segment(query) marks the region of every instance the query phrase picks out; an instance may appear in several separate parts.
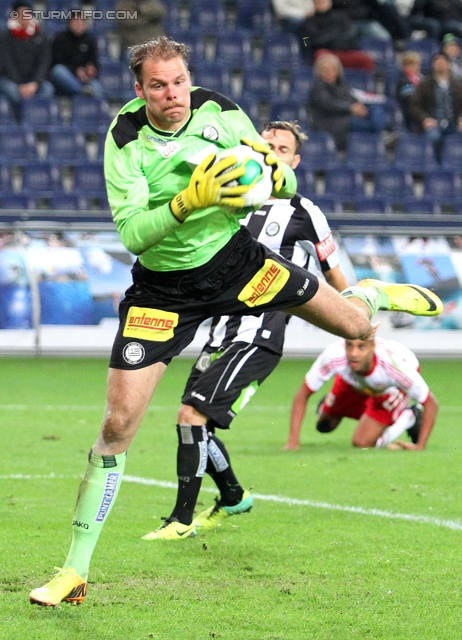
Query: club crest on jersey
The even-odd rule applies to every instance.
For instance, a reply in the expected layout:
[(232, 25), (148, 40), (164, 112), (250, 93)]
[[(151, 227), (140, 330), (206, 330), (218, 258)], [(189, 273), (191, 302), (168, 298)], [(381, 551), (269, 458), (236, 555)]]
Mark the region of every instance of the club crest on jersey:
[(124, 337), (130, 337), (159, 342), (164, 342), (172, 338), (174, 334), (174, 329), (178, 324), (179, 314), (156, 309), (148, 308), (130, 307), (125, 324), (123, 334)]
[(258, 306), (270, 302), (282, 289), (288, 280), (290, 275), (289, 270), (280, 264), (271, 259), (266, 259), (263, 267), (259, 270), (248, 284), (243, 288), (238, 297), (238, 299), (250, 307)]
[(279, 233), (280, 229), (280, 225), (276, 222), (272, 222), (266, 227), (265, 231), (267, 235), (271, 237), (275, 236)]
[(202, 137), (206, 139), (215, 141), (219, 139), (219, 134), (216, 128), (210, 125), (205, 125), (203, 128), (202, 133)]
[(143, 360), (145, 356), (145, 349), (140, 343), (136, 342), (130, 342), (124, 347), (123, 352), (123, 357), (125, 361), (129, 364), (133, 365), (137, 364)]

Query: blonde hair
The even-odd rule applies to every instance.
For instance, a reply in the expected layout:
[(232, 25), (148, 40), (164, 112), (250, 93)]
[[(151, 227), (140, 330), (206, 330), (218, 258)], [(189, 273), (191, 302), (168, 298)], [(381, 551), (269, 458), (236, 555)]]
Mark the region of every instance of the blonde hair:
[(418, 64), (420, 65), (422, 61), (421, 56), (418, 52), (414, 51), (406, 51), (404, 52), (403, 52), (400, 59), (401, 63), (402, 66), (406, 66), (412, 64)]
[(130, 48), (130, 67), (134, 74), (138, 83), (142, 86), (142, 68), (143, 62), (147, 59), (160, 60), (168, 60), (178, 57), (182, 57), (187, 69), (189, 58), (189, 47), (183, 43), (179, 43), (165, 36), (159, 36), (143, 43), (134, 46)]

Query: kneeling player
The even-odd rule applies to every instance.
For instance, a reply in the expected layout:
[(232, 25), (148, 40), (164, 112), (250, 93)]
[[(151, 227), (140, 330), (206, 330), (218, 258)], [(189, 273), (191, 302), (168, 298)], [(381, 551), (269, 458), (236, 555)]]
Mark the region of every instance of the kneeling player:
[(300, 431), (309, 397), (321, 388), (324, 383), (335, 375), (334, 385), (318, 407), (317, 430), (324, 433), (333, 431), (344, 417), (359, 420), (352, 439), (353, 445), (359, 447), (383, 447), (389, 445), (407, 430), (412, 442), (396, 441), (396, 448), (423, 450), (433, 428), (437, 412), (437, 403), (427, 384), (419, 373), (419, 363), (415, 355), (405, 346), (393, 341), (372, 338), (368, 340), (340, 340), (328, 346), (318, 357), (306, 375), (303, 383), (293, 401), (289, 439), (285, 449), (298, 449), (300, 445)]

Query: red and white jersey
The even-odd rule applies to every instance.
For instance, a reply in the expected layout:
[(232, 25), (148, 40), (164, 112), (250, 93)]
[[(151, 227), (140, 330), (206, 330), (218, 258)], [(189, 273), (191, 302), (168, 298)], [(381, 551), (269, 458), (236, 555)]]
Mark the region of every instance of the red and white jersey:
[(345, 340), (337, 341), (331, 344), (321, 353), (305, 376), (305, 384), (312, 393), (319, 390), (325, 382), (337, 374), (347, 383), (359, 391), (370, 396), (382, 396), (393, 388), (399, 388), (410, 398), (422, 404), (429, 398), (429, 387), (419, 372), (419, 363), (417, 357), (406, 347), (398, 342), (376, 338), (375, 345), (374, 362), (371, 370), (366, 376), (353, 371), (348, 364), (345, 347)]

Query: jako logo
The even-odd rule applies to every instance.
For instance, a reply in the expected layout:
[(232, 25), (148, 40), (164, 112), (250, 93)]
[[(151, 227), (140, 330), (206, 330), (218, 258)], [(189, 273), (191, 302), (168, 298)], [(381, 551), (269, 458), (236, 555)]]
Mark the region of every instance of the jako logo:
[(89, 525), (86, 523), (80, 521), (74, 520), (73, 519), (72, 526), (73, 526), (86, 529), (87, 530), (89, 529)]

